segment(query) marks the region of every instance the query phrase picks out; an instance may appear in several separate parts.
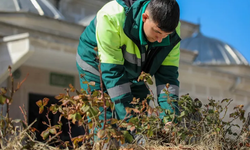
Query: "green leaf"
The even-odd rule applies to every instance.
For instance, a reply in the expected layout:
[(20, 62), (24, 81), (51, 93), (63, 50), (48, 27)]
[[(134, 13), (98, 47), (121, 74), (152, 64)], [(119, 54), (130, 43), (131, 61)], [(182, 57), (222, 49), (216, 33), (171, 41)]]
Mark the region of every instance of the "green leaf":
[(171, 122), (171, 118), (169, 116), (165, 116), (164, 118), (163, 116), (163, 123), (165, 124), (169, 122), (170, 120)]
[(179, 117), (180, 118), (184, 117), (186, 115), (186, 111), (182, 111)]
[(226, 101), (227, 102), (229, 102), (230, 99), (224, 99), (220, 102), (222, 103)]
[(51, 128), (53, 129), (49, 129), (49, 132), (52, 134), (56, 134), (57, 132), (55, 128)]
[(138, 117), (134, 117), (130, 119), (129, 122), (130, 123), (137, 124), (139, 120)]
[(117, 123), (118, 121), (118, 119), (116, 119), (112, 118), (111, 121), (111, 123), (112, 125)]
[(0, 127), (5, 127), (5, 123), (6, 125), (5, 121), (6, 120), (0, 120)]
[(39, 114), (42, 114), (44, 110), (44, 106), (40, 106), (42, 107), (39, 107)]
[(153, 135), (153, 130), (154, 129), (150, 128), (147, 133), (148, 138), (149, 137), (152, 137)]
[(76, 147), (78, 147), (78, 144), (84, 140), (84, 138), (79, 136), (77, 137), (72, 138), (71, 142), (72, 141), (73, 141), (73, 145)]
[(216, 131), (219, 132), (220, 132), (220, 128), (216, 128)]
[(74, 114), (70, 114), (68, 119), (71, 120), (72, 118), (72, 123), (75, 124), (76, 120), (76, 113)]
[(59, 106), (58, 111), (61, 113), (63, 113), (63, 109), (62, 106)]
[(88, 122), (89, 129), (92, 129), (93, 125), (93, 123), (91, 121), (89, 124)]
[(50, 129), (47, 129), (41, 133), (41, 135), (43, 139), (44, 140), (48, 138), (50, 131)]
[(1, 105), (5, 104), (6, 100), (6, 98), (1, 95), (0, 96), (0, 103)]
[(89, 112), (90, 110), (90, 117), (97, 116), (99, 112), (99, 110), (98, 110), (94, 107), (90, 107)]
[(214, 110), (212, 109), (210, 109), (209, 108), (208, 113), (214, 113)]
[(85, 84), (88, 84), (88, 81), (84, 81), (81, 83)]
[(90, 106), (86, 105), (84, 105), (81, 107), (81, 111), (84, 113), (85, 113), (89, 110)]
[(147, 82), (149, 85), (153, 85), (153, 82), (151, 78), (149, 78), (148, 77)]
[(134, 139), (132, 135), (127, 131), (123, 131), (123, 134), (126, 142), (127, 141), (128, 143), (132, 143)]
[(125, 128), (128, 126), (128, 125), (129, 124), (124, 122), (120, 124), (120, 127)]
[(49, 109), (50, 109), (50, 111), (54, 114), (56, 114), (58, 110), (58, 106), (56, 104), (52, 104)]
[(127, 130), (130, 130), (131, 127), (132, 129), (132, 125), (128, 125), (127, 128)]
[(190, 109), (188, 107), (184, 106), (182, 106), (183, 109), (189, 112), (190, 112)]
[(184, 140), (186, 139), (186, 134), (182, 133), (181, 135), (181, 139)]
[(92, 96), (95, 97), (99, 95), (99, 93), (96, 89), (94, 92), (93, 90)]
[(82, 117), (80, 113), (76, 113), (76, 116), (75, 117), (77, 121), (78, 121), (82, 119)]
[(1, 88), (1, 92), (2, 94), (6, 94), (7, 93), (7, 89), (5, 88)]

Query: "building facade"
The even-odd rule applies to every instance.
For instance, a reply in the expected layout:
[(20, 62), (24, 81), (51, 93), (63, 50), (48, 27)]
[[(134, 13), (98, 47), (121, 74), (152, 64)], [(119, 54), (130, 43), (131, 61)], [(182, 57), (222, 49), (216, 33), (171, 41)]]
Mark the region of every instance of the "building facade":
[[(12, 118), (23, 118), (18, 107), (24, 105), (31, 120), (37, 117), (38, 113), (38, 108), (34, 103), (43, 97), (50, 97), (51, 99), (60, 93), (65, 93), (64, 89), (71, 83), (80, 90), (78, 73), (76, 67), (75, 59), (78, 42), (79, 37), (96, 13), (108, 0), (25, 0), (2, 0), (0, 3), (0, 83), (1, 87), (10, 87), (7, 68), (11, 65), (15, 81), (15, 85), (28, 75), (27, 79), (19, 90), (15, 93), (13, 102), (10, 109), (10, 114)], [(189, 93), (194, 98), (199, 98), (205, 103), (210, 98), (221, 100), (225, 98), (231, 98), (234, 100), (230, 109), (231, 112), (233, 107), (240, 104), (244, 104), (248, 113), (250, 109), (250, 70), (250, 66), (244, 57), (236, 50), (226, 43), (206, 36), (199, 32), (199, 25), (198, 25), (181, 20), (181, 38), (183, 39), (181, 45), (181, 53), (179, 73), (180, 87), (180, 95)], [(156, 89), (152, 86), (152, 90)], [(4, 111), (7, 108), (3, 107)]]

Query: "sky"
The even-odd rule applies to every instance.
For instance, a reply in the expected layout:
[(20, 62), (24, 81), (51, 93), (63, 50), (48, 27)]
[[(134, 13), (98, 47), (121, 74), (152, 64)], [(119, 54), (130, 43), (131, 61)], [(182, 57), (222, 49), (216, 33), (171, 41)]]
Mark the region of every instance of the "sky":
[(250, 64), (250, 0), (176, 0), (179, 4), (181, 13), (180, 14), (180, 19), (189, 22), (196, 24), (200, 24), (201, 25), (200, 29), (202, 33), (206, 36), (218, 39), (222, 41), (227, 43), (239, 51), (248, 61)]

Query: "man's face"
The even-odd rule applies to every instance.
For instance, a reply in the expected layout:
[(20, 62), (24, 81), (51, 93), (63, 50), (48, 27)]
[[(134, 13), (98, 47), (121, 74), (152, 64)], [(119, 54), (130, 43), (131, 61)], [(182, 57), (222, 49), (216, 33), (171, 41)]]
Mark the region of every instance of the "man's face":
[(158, 28), (156, 23), (154, 23), (154, 21), (152, 19), (148, 10), (146, 10), (145, 13), (142, 14), (144, 24), (143, 25), (143, 29), (147, 39), (149, 42), (153, 42), (151, 43), (158, 41), (156, 42), (161, 43), (163, 39), (167, 37), (168, 35), (172, 33), (173, 32), (165, 32)]

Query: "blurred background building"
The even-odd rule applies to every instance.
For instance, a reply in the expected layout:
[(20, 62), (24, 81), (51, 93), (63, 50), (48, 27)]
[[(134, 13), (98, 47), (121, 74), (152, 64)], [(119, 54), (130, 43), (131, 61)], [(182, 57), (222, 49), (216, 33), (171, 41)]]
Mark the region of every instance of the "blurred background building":
[[(53, 97), (61, 93), (65, 93), (64, 88), (68, 87), (69, 83), (73, 84), (79, 90), (79, 78), (75, 63), (76, 52), (79, 38), (84, 29), (90, 22), (97, 12), (108, 0), (0, 0), (0, 87), (10, 87), (7, 69), (9, 65), (12, 66), (13, 75), (15, 79), (15, 85), (23, 79), (29, 74), (27, 79), (19, 90), (15, 94), (13, 103), (11, 105), (10, 112), (11, 118), (23, 118), (18, 106), (26, 106), (29, 122), (37, 117), (39, 123), (38, 108), (35, 103), (44, 97), (49, 97), (55, 102)], [(250, 102), (250, 66), (246, 59), (235, 49), (228, 43), (208, 37), (200, 32), (200, 25), (187, 22), (183, 20), (181, 22), (181, 55), (179, 72), (180, 88), (180, 95), (189, 93), (194, 98), (199, 98), (205, 103), (210, 98), (221, 100), (225, 98), (230, 98), (234, 99), (231, 108), (239, 104), (244, 104), (248, 113)], [(1, 108), (5, 111), (5, 107)]]

